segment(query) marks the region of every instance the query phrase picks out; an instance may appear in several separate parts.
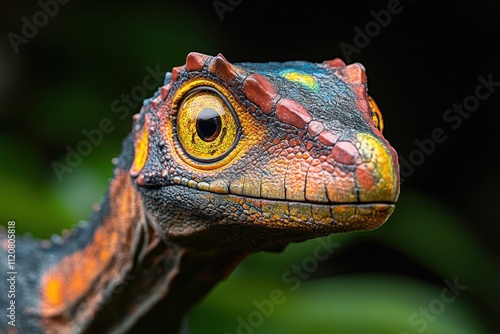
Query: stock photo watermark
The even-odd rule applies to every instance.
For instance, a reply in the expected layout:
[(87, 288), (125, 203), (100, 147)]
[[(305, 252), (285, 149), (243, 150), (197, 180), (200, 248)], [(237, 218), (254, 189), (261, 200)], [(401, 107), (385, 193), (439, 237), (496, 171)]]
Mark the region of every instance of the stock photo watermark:
[[(391, 23), (393, 16), (401, 13), (404, 8), (399, 0), (389, 0), (386, 6), (386, 9), (382, 9), (377, 11), (371, 9), (370, 14), (373, 19), (369, 21), (361, 28), (355, 25), (354, 30), (355, 34), (351, 44), (343, 41), (339, 44), (339, 46), (346, 61), (351, 63), (353, 54), (358, 54), (371, 43), (372, 39), (378, 36), (382, 31), (385, 28)], [(413, 0), (408, 0), (406, 1), (410, 2)]]
[(446, 109), (443, 114), (442, 118), (447, 128), (441, 127), (434, 128), (428, 136), (422, 139), (418, 138), (414, 140), (415, 148), (406, 157), (399, 155), (401, 182), (403, 182), (415, 172), (416, 168), (420, 166), (425, 162), (427, 158), (434, 154), (438, 145), (444, 143), (448, 138), (448, 134), (450, 130), (457, 131), (462, 125), (464, 120), (468, 119), (480, 106), (481, 101), (488, 99), (500, 86), (500, 81), (494, 81), (492, 73), (486, 76), (480, 75), (477, 78), (478, 83), (474, 89), (474, 93), (464, 98), (461, 103), (454, 103), (451, 108)]
[[(84, 157), (88, 156), (92, 153), (93, 149), (101, 144), (106, 134), (110, 134), (116, 129), (116, 125), (111, 118), (106, 117), (101, 119), (97, 127), (89, 130), (85, 129), (81, 131), (83, 138), (73, 147), (68, 144), (65, 148), (67, 153), (63, 162), (53, 161), (51, 165), (59, 181), (62, 182), (65, 174), (73, 172), (82, 162)], [(155, 68), (148, 66), (145, 69), (147, 73), (143, 78), (142, 85), (138, 85), (132, 88), (129, 94), (122, 93), (119, 98), (112, 101), (110, 107), (111, 111), (120, 120), (124, 120), (134, 111), (138, 109), (144, 99), (151, 94), (152, 91), (156, 90), (163, 81), (165, 76), (165, 72), (160, 70), (160, 66), (158, 63)]]
[(240, 5), (243, 1), (244, 0), (215, 0), (211, 3), (214, 8), (221, 22), (222, 21), (223, 21), (225, 17), (224, 16), (226, 12), (232, 12), (236, 6)]
[[(408, 317), (409, 324), (413, 327), (417, 327), (415, 332), (422, 333), (428, 328), (430, 322), (436, 321), (437, 316), (441, 315), (445, 310), (447, 305), (452, 303), (469, 287), (466, 285), (460, 284), (457, 277), (455, 277), (452, 282), (446, 278), (443, 282), (445, 286), (441, 291), (440, 296), (431, 300), (426, 306), (417, 308), (419, 310), (414, 312)], [(411, 334), (407, 331), (403, 331), (398, 334)]]
[[(329, 237), (317, 239), (318, 245), (315, 247), (312, 255), (303, 259), (300, 264), (294, 264), (281, 275), (281, 280), (288, 288), (291, 292), (296, 291), (304, 280), (308, 279), (310, 275), (318, 269), (319, 263), (325, 260), (341, 245), (332, 241), (330, 235)], [(239, 316), (236, 318), (237, 324), (236, 331), (232, 333), (241, 334), (250, 334), (254, 333), (254, 329), (263, 325), (266, 318), (269, 318), (275, 311), (278, 305), (282, 304), (287, 300), (286, 291), (276, 288), (269, 293), (269, 298), (262, 300), (255, 300), (251, 303), (255, 309), (245, 316)], [(227, 330), (224, 334), (230, 334)]]
[(23, 16), (21, 19), (22, 25), (19, 33), (10, 32), (6, 35), (15, 53), (18, 54), (20, 45), (26, 44), (38, 34), (40, 29), (41, 29), (47, 25), (51, 18), (53, 18), (59, 13), (60, 5), (67, 5), (71, 0), (41, 0), (37, 2), (40, 9), (34, 13), (33, 13), (31, 17)]
[(8, 325), (15, 327), (16, 325), (16, 282), (17, 278), (16, 261), (16, 221), (8, 221), (7, 226), (7, 248), (6, 252), (7, 256), (6, 263), (7, 261), (7, 287), (6, 296), (8, 301), (6, 310), (7, 314), (6, 315), (8, 319)]

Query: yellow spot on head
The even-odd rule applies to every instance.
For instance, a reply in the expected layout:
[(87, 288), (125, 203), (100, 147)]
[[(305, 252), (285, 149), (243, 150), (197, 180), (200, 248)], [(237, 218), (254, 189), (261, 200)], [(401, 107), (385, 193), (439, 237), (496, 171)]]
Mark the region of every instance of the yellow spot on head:
[(291, 81), (300, 83), (301, 84), (311, 90), (316, 92), (319, 88), (319, 85), (313, 76), (310, 75), (305, 73), (299, 72), (292, 70), (286, 70), (280, 74), (287, 79)]

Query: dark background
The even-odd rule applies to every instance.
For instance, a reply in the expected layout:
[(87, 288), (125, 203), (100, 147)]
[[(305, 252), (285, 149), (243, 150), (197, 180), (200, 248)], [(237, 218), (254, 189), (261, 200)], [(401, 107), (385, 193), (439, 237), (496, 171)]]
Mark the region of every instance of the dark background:
[[(212, 1), (154, 1), (143, 3), (128, 1), (72, 1), (58, 7), (58, 11), (15, 51), (8, 34), (22, 35), (23, 17), (33, 23), (33, 16), (42, 9), (40, 3), (0, 3), (0, 225), (15, 219), (19, 230), (45, 238), (86, 218), (105, 191), (112, 169), (110, 160), (120, 152), (120, 143), (131, 127), (130, 117), (121, 120), (113, 111), (112, 102), (133, 91), (148, 73), (145, 67), (166, 71), (184, 63), (186, 54), (192, 50), (213, 55), (221, 52), (230, 62), (304, 60), (319, 62), (337, 57), (362, 63), (367, 69), (370, 93), (376, 100), (385, 118), (385, 136), (399, 152), (404, 180), (395, 214), (378, 231), (334, 237), (341, 246), (292, 293), (280, 276), (293, 264), (300, 265), (318, 245), (317, 240), (291, 246), (282, 254), (258, 254), (247, 259), (227, 281), (219, 285), (192, 313), (192, 333), (237, 333), (238, 317), (248, 322), (256, 307), (253, 301), (263, 301), (276, 287), (286, 292), (286, 302), (277, 306), (250, 330), (255, 333), (329, 333), (333, 332), (412, 333), (493, 333), (500, 307), (498, 236), (500, 232), (498, 214), (500, 179), (497, 174), (499, 87), (456, 126), (443, 118), (449, 108), (472, 100), (481, 77), (500, 83), (499, 3), (492, 1), (461, 2), (401, 1), (385, 26), (374, 23), (376, 15), (396, 1), (333, 2), (321, 1), (218, 1), (231, 7), (219, 15)], [(110, 118), (114, 126), (71, 173), (64, 173), (61, 181), (53, 170), (53, 161), (65, 163), (68, 147), (75, 148), (84, 139), (83, 130), (98, 129), (101, 119)], [(445, 279), (467, 286), (454, 302), (439, 302)], [(409, 320), (412, 314), (427, 306), (433, 317), (415, 324)], [(359, 44), (358, 31), (375, 26), (364, 45)], [(431, 144), (432, 132), (441, 127), (446, 141)], [(345, 54), (347, 44), (357, 48), (356, 53)], [(416, 142), (428, 143), (426, 153)], [(130, 107), (130, 115), (139, 110)]]

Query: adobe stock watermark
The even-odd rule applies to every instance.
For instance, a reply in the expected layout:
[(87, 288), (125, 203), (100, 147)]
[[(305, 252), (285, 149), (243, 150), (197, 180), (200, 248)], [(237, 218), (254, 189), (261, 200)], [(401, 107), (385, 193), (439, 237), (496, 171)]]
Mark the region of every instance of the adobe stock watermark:
[(244, 1), (242, 0), (215, 0), (211, 3), (214, 8), (221, 22), (222, 21), (224, 20), (224, 16), (226, 12), (232, 12), (236, 6), (238, 6)]
[(17, 273), (18, 275), (16, 264), (16, 221), (8, 221), (7, 225), (6, 236), (7, 248), (6, 250), (7, 258), (3, 260), (7, 264), (6, 269), (8, 291), (4, 294), (7, 298), (6, 317), (8, 318), (7, 323), (9, 326), (16, 327), (16, 309), (18, 306), (16, 303), (16, 291)]
[[(309, 278), (310, 274), (317, 270), (320, 262), (324, 261), (341, 245), (333, 242), (330, 237), (317, 239), (318, 243), (314, 250), (312, 255), (303, 259), (301, 263), (292, 265), (290, 269), (286, 270), (281, 276), (282, 282), (287, 285), (289, 291), (295, 291), (300, 287), (302, 282)], [(238, 324), (234, 333), (239, 334), (250, 334), (254, 333), (255, 328), (262, 326), (265, 320), (271, 316), (275, 311), (277, 306), (282, 304), (287, 300), (286, 291), (277, 288), (272, 290), (269, 294), (269, 298), (260, 301), (255, 299), (252, 303), (255, 309), (244, 317), (238, 316), (236, 320)], [(228, 331), (223, 334), (230, 334)]]
[(13, 32), (8, 32), (7, 37), (16, 55), (19, 51), (19, 46), (22, 44), (26, 44), (38, 34), (39, 30), (47, 25), (50, 19), (56, 16), (59, 12), (60, 6), (69, 3), (70, 0), (39, 0), (37, 3), (41, 10), (35, 12), (30, 18), (24, 15), (21, 19), (22, 24), (20, 34)]
[[(382, 31), (382, 29), (387, 27), (391, 23), (393, 16), (401, 13), (404, 8), (399, 0), (389, 0), (387, 4), (386, 9), (382, 9), (378, 11), (372, 10), (371, 9), (370, 14), (373, 19), (369, 21), (361, 28), (358, 26), (354, 27), (355, 36), (354, 35), (352, 44), (342, 41), (339, 46), (345, 59), (348, 64), (352, 60), (351, 56), (354, 54), (358, 54), (369, 45), (373, 38), (377, 37)], [(413, 0), (406, 0), (410, 2)]]
[(448, 138), (448, 132), (451, 130), (455, 131), (460, 128), (464, 120), (469, 118), (480, 106), (481, 101), (488, 99), (500, 86), (500, 81), (494, 81), (492, 73), (486, 76), (479, 75), (477, 78), (478, 82), (474, 90), (474, 93), (464, 98), (461, 103), (454, 103), (452, 107), (444, 111), (442, 118), (445, 123), (447, 128), (441, 127), (437, 127), (432, 130), (428, 137), (421, 139), (415, 139), (414, 142), (416, 148), (411, 151), (406, 158), (399, 154), (399, 159), (401, 182), (403, 182), (415, 172), (416, 167), (420, 166), (425, 162), (427, 158), (434, 154), (438, 145), (444, 143)]
[[(437, 316), (441, 315), (445, 310), (447, 305), (452, 303), (467, 289), (468, 285), (459, 284), (457, 276), (455, 277), (452, 282), (446, 279), (443, 282), (445, 286), (442, 290), (439, 297), (431, 300), (426, 307), (419, 307), (418, 311), (413, 312), (409, 317), (408, 321), (411, 326), (416, 328), (416, 333), (423, 333), (428, 327), (430, 322), (436, 321)], [(408, 331), (401, 331), (400, 334), (410, 334)]]
[[(110, 134), (116, 129), (116, 125), (111, 118), (106, 117), (101, 119), (97, 127), (89, 130), (83, 129), (81, 132), (83, 138), (73, 147), (66, 145), (66, 154), (64, 162), (53, 161), (51, 165), (59, 181), (62, 182), (65, 174), (73, 172), (82, 162), (84, 157), (88, 156), (92, 153), (93, 149), (101, 144), (106, 134)], [(160, 66), (158, 63), (154, 69), (148, 65), (145, 69), (147, 73), (143, 78), (142, 85), (138, 85), (132, 88), (129, 94), (122, 93), (119, 98), (112, 101), (110, 107), (111, 111), (119, 120), (123, 120), (131, 114), (131, 110), (137, 110), (147, 96), (149, 96), (164, 82), (165, 72), (160, 70)]]

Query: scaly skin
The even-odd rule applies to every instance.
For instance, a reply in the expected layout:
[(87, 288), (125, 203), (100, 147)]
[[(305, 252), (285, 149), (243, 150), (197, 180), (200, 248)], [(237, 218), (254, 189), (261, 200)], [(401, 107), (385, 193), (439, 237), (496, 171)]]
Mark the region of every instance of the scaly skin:
[[(346, 65), (338, 59), (316, 64), (304, 62), (230, 64), (222, 55), (212, 57), (197, 53), (190, 53), (184, 66), (174, 68), (152, 99), (146, 100), (139, 114), (135, 115), (132, 133), (124, 142), (107, 195), (89, 223), (51, 242), (20, 238), (16, 239), (16, 327), (9, 326), (5, 317), (0, 321), (1, 331), (9, 333), (64, 333), (139, 332), (147, 326), (149, 332), (178, 333), (185, 313), (218, 282), (226, 277), (245, 256), (255, 251), (282, 249), (287, 243), (343, 232), (374, 229), (384, 223), (392, 212), (399, 193), (397, 154), (381, 134), (382, 118), (374, 102), (368, 97), (364, 68), (358, 64)], [(7, 238), (0, 239), (2, 258), (6, 259)], [(6, 280), (1, 279), (0, 291), (7, 291)], [(6, 261), (2, 261), (0, 270), (7, 272)]]

